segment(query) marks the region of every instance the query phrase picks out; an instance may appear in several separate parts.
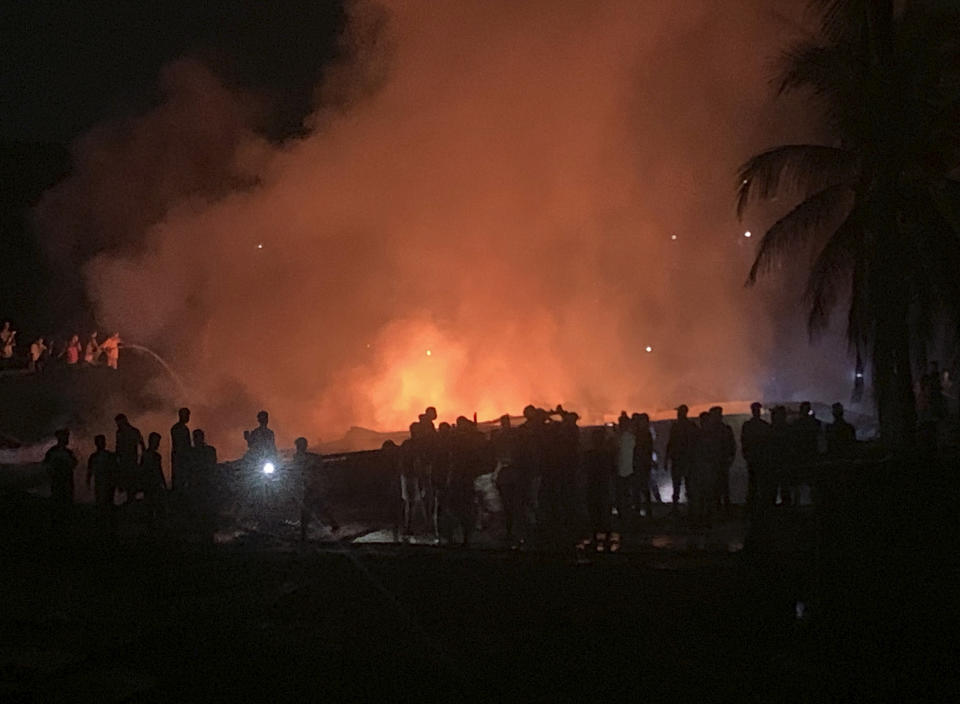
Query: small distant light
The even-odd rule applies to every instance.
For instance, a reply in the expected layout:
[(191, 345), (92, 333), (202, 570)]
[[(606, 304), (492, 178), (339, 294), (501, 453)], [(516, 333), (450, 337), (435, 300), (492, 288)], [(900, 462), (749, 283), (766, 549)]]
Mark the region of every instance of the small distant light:
[(671, 240), (675, 241), (677, 240), (677, 236), (676, 234), (672, 234), (671, 236)]
[(749, 238), (752, 237), (752, 232), (748, 230), (744, 232), (744, 236), (745, 238)]
[(646, 346), (644, 350), (648, 353), (652, 352), (653, 349), (652, 346)]
[(747, 180), (749, 179), (745, 179), (742, 181), (742, 185), (747, 185), (749, 181)]
[(432, 356), (432, 351), (429, 349), (427, 349), (426, 352), (426, 356)]
[(864, 375), (863, 372), (856, 372), (856, 378), (861, 379), (865, 376)]
[(266, 462), (263, 467), (263, 472), (266, 474), (273, 474), (275, 471), (275, 465), (271, 462)]
[(257, 245), (257, 249), (261, 249), (263, 248), (263, 244), (262, 243), (258, 243)]

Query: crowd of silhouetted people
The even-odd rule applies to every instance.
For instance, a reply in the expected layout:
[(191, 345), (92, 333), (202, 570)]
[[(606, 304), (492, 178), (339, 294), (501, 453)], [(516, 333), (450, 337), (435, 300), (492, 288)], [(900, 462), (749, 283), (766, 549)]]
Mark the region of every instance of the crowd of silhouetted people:
[[(107, 436), (101, 433), (94, 437), (95, 450), (87, 459), (85, 478), (88, 488), (92, 488), (99, 518), (107, 529), (115, 529), (119, 511), (125, 506), (141, 504), (150, 523), (155, 523), (167, 508), (167, 494), (174, 490), (195, 500), (199, 511), (202, 497), (212, 488), (205, 485), (214, 477), (217, 464), (216, 448), (207, 444), (203, 429), (189, 430), (190, 409), (181, 408), (177, 422), (170, 429), (170, 480), (169, 485), (163, 470), (160, 432), (150, 432), (145, 439), (141, 431), (122, 413), (115, 416), (116, 430), (113, 449), (108, 449)], [(47, 451), (43, 461), (49, 476), (54, 522), (63, 522), (69, 516), (74, 500), (74, 470), (80, 462), (69, 445), (70, 433), (67, 428), (55, 432), (56, 444)]]
[[(676, 416), (659, 442), (648, 414), (621, 412), (618, 422), (581, 428), (578, 414), (559, 405), (550, 410), (528, 405), (519, 424), (505, 414), (493, 430), (483, 433), (475, 419), (460, 415), (453, 423), (439, 422), (436, 409), (429, 406), (409, 428), (409, 436), (399, 445), (386, 440), (375, 457), (380, 475), (392, 483), (396, 506), (396, 535), (401, 541), (426, 531), (436, 540), (468, 544), (488, 513), (485, 485), (499, 500), (507, 542), (515, 547), (531, 539), (566, 541), (586, 531), (615, 550), (619, 533), (639, 520), (654, 516), (656, 504), (671, 503), (670, 512), (679, 515), (684, 497), (687, 508), (682, 517), (693, 528), (704, 528), (730, 511), (730, 470), (739, 451), (747, 467), (746, 516), (757, 523), (773, 506), (799, 506), (804, 487), (813, 488), (819, 471), (835, 469), (857, 457), (857, 437), (839, 402), (832, 405), (832, 423), (820, 423), (807, 401), (792, 415), (782, 404), (769, 409), (769, 422), (760, 403), (754, 403), (737, 439), (718, 405), (691, 419), (687, 405), (677, 407)], [(114, 449), (108, 449), (105, 434), (94, 437), (96, 449), (87, 460), (86, 482), (93, 485), (96, 504), (105, 524), (115, 526), (117, 508), (140, 503), (152, 522), (165, 512), (170, 494), (185, 511), (209, 526), (215, 511), (209, 499), (221, 489), (216, 450), (207, 443), (203, 429), (189, 430), (190, 410), (183, 407), (170, 431), (170, 482), (166, 481), (160, 452), (161, 434), (151, 431), (146, 438), (123, 414), (117, 415)], [(259, 412), (255, 429), (243, 432), (248, 452), (235, 466), (267, 487), (286, 482), (299, 495), (301, 538), (316, 518), (337, 530), (325, 493), (324, 458), (308, 451), (306, 438), (297, 438), (292, 459), (281, 460), (266, 410)], [(44, 461), (49, 473), (54, 514), (62, 519), (73, 502), (73, 472), (78, 462), (69, 446), (69, 432), (62, 429)], [(673, 494), (663, 498), (653, 472), (669, 473)]]
[[(248, 450), (241, 460), (231, 463), (227, 471), (219, 471), (227, 465), (218, 463), (216, 448), (208, 443), (203, 429), (190, 429), (191, 411), (187, 408), (180, 408), (177, 421), (169, 430), (169, 483), (163, 469), (160, 432), (150, 432), (147, 437), (122, 414), (115, 416), (116, 431), (113, 449), (108, 449), (106, 435), (100, 434), (94, 437), (95, 450), (87, 459), (85, 479), (88, 488), (92, 488), (99, 522), (104, 531), (116, 533), (120, 512), (133, 509), (155, 529), (161, 519), (175, 513), (201, 536), (210, 537), (215, 529), (217, 512), (224, 506), (224, 496), (244, 501), (254, 493), (262, 500), (264, 492), (250, 492), (251, 488), (263, 490), (276, 471), (276, 484), (284, 485), (286, 497), (293, 496), (299, 508), (302, 538), (312, 520), (321, 520), (335, 530), (339, 527), (326, 506), (321, 456), (308, 451), (308, 441), (302, 437), (295, 439), (293, 455), (284, 463), (277, 449), (273, 431), (268, 427), (269, 415), (265, 410), (257, 414), (257, 427), (243, 433)], [(74, 475), (79, 461), (70, 445), (70, 433), (67, 428), (56, 431), (56, 444), (45, 453), (44, 464), (49, 476), (53, 523), (61, 529), (72, 514), (75, 492)], [(247, 495), (237, 497), (237, 479), (241, 480)], [(268, 510), (270, 502), (259, 501), (255, 510)], [(242, 482), (251, 478), (264, 481)]]
[(115, 370), (118, 368), (120, 348), (124, 345), (120, 335), (116, 332), (102, 340), (99, 339), (99, 333), (95, 331), (89, 334), (85, 340), (81, 340), (78, 334), (63, 337), (39, 336), (33, 338), (28, 345), (20, 345), (18, 341), (18, 332), (9, 321), (4, 321), (0, 331), (0, 368), (7, 370), (20, 369), (35, 373), (41, 372), (50, 365), (61, 365), (67, 368), (75, 368), (101, 366)]
[[(534, 531), (546, 531), (558, 537), (581, 528), (585, 517), (593, 534), (611, 536), (614, 516), (624, 527), (635, 517), (653, 516), (653, 504), (663, 501), (652, 473), (656, 467), (669, 471), (673, 483), (672, 508), (675, 513), (684, 494), (688, 505), (687, 518), (693, 526), (708, 526), (713, 516), (726, 512), (730, 505), (730, 470), (737, 452), (737, 441), (719, 405), (691, 420), (686, 405), (679, 406), (667, 438), (664, 456), (658, 457), (649, 415), (622, 412), (617, 423), (581, 429), (578, 415), (559, 406), (549, 411), (530, 405), (523, 410), (523, 422), (515, 426), (508, 415), (501, 418), (498, 427), (486, 436), (471, 419), (461, 415), (454, 423), (436, 423), (437, 410), (430, 406), (410, 427), (410, 437), (399, 446), (389, 440), (381, 446), (381, 459), (388, 471), (398, 477), (397, 490), (400, 498), (399, 537), (410, 536), (416, 523), (432, 532), (436, 541), (456, 530), (465, 545), (483, 514), (475, 482), (482, 474), (492, 474), (502, 507), (507, 540), (516, 545), (528, 539)], [(796, 506), (802, 485), (813, 482), (812, 470), (824, 461), (845, 461), (855, 453), (856, 435), (839, 402), (833, 406), (833, 422), (824, 426), (814, 417), (809, 403), (801, 403), (796, 420), (788, 424), (786, 407), (773, 407), (770, 422), (763, 420), (761, 403), (752, 405), (752, 418), (744, 424), (739, 442), (748, 467), (748, 507), (771, 505)]]

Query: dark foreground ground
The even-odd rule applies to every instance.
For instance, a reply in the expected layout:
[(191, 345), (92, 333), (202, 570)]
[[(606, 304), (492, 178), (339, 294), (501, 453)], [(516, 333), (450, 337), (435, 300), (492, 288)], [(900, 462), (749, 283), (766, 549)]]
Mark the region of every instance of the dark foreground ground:
[(63, 543), (54, 543), (44, 531), (36, 498), (19, 495), (3, 497), (3, 553), (0, 574), (0, 701), (318, 701), (421, 700), (626, 701), (640, 699), (687, 701), (946, 701), (959, 684), (955, 544), (948, 540), (957, 518), (947, 503), (929, 504), (922, 520), (907, 519), (930, 494), (889, 483), (840, 511), (825, 497), (826, 517), (807, 511), (779, 514), (775, 535), (807, 536), (799, 542), (773, 537), (759, 558), (718, 548), (682, 548), (593, 555), (589, 564), (578, 564), (572, 553), (324, 543), (300, 548), (294, 543), (247, 540), (216, 546), (130, 536), (113, 547), (99, 543), (80, 525)]

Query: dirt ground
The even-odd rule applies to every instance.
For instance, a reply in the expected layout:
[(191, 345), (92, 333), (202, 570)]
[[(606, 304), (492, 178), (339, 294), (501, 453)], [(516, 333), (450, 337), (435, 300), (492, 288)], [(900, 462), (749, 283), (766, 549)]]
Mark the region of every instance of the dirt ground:
[[(833, 570), (835, 594), (864, 596), (845, 611), (825, 602), (813, 553), (799, 545), (754, 559), (714, 541), (703, 545), (677, 540), (578, 563), (573, 552), (320, 542), (306, 544), (254, 533), (215, 546), (130, 531), (113, 543), (98, 538), (86, 506), (67, 533), (55, 539), (46, 528), (43, 501), (20, 493), (3, 497), (3, 567), (0, 574), (0, 699), (7, 701), (364, 701), (368, 700), (571, 701), (631, 698), (682, 701), (816, 701), (873, 698), (908, 693), (920, 700), (955, 674), (956, 620), (884, 614), (891, 602), (887, 592), (864, 593), (855, 571)], [(784, 516), (783, 530), (804, 518)], [(662, 529), (659, 535), (679, 537), (684, 531)]]

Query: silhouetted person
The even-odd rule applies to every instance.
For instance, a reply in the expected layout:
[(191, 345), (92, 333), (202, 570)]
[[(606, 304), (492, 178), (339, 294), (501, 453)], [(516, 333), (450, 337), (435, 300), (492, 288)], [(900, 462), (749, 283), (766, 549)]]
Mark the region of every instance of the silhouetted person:
[(653, 438), (648, 413), (635, 414), (632, 420), (635, 430), (636, 439), (633, 459), (634, 473), (635, 500), (642, 499), (645, 504), (647, 518), (653, 516), (651, 488), (653, 461)]
[(541, 411), (531, 404), (522, 409), (525, 422), (516, 429), (517, 473), (521, 504), (521, 515), (525, 527), (527, 522), (527, 511), (533, 512), (536, 502), (535, 482), (541, 474), (544, 461), (545, 432), (544, 431), (545, 417)]
[(607, 534), (610, 529), (610, 486), (615, 470), (616, 457), (607, 441), (607, 433), (605, 427), (597, 427), (590, 430), (587, 445), (583, 458), (583, 466), (586, 485), (586, 499), (591, 532), (601, 540), (605, 540)]
[(636, 447), (636, 434), (632, 423), (626, 412), (622, 412), (618, 420), (618, 428), (617, 437), (618, 443), (617, 470), (615, 480), (615, 497), (617, 513), (623, 522), (633, 510), (633, 502), (632, 491), (635, 480), (634, 476), (634, 455)]
[(120, 337), (119, 333), (115, 332), (110, 336), (100, 345), (100, 349), (103, 353), (105, 357), (107, 367), (114, 370), (118, 370), (119, 350), (122, 345), (122, 341)]
[(98, 434), (94, 439), (96, 450), (89, 456), (87, 465), (86, 482), (88, 489), (93, 481), (95, 503), (101, 524), (112, 533), (115, 529), (116, 513), (114, 498), (117, 487), (118, 471), (118, 466), (116, 454), (106, 449), (106, 435)]
[(828, 457), (833, 460), (842, 460), (852, 458), (855, 452), (856, 442), (856, 434), (854, 426), (844, 419), (844, 406), (838, 402), (832, 405), (833, 422), (825, 426), (825, 434)]
[(673, 488), (672, 499), (674, 510), (677, 509), (682, 485), (686, 480), (688, 495), (690, 490), (689, 483), (690, 474), (694, 466), (696, 458), (696, 441), (697, 429), (693, 422), (688, 419), (688, 406), (680, 405), (677, 409), (677, 418), (671, 426), (666, 451), (667, 457), (670, 467)]
[(0, 357), (3, 361), (5, 367), (11, 366), (13, 362), (17, 331), (12, 329), (9, 322), (5, 322), (3, 330), (0, 334)]
[(419, 414), (415, 432), (416, 437), (417, 453), (419, 459), (418, 476), (419, 490), (424, 513), (430, 515), (430, 521), (433, 527), (435, 541), (439, 544), (439, 519), (441, 487), (442, 480), (435, 476), (434, 463), (437, 446), (437, 429), (434, 424), (437, 414), (436, 409), (431, 406), (426, 408), (424, 413)]
[[(377, 463), (382, 476), (388, 478), (393, 490), (390, 500), (391, 509), (396, 508), (395, 539), (398, 543), (404, 536), (406, 509), (406, 502), (404, 498), (403, 473), (401, 457), (401, 448), (391, 440), (386, 440), (382, 444), (377, 457)], [(400, 502), (394, 503), (398, 498)]]
[(327, 489), (322, 472), (322, 456), (308, 451), (308, 443), (305, 437), (298, 437), (295, 441), (295, 452), (293, 458), (293, 467), (302, 487), (302, 494), (300, 524), (300, 536), (301, 542), (306, 541), (309, 525), (313, 518), (317, 518), (328, 524), (333, 531), (337, 531), (339, 526), (328, 510), (325, 493)]
[(819, 458), (819, 442), (821, 430), (821, 424), (813, 414), (810, 402), (805, 401), (800, 404), (798, 417), (791, 425), (793, 440), (792, 466), (789, 477), (789, 487), (792, 498), (791, 503), (795, 504), (799, 502), (799, 496), (800, 486), (805, 483), (809, 483), (811, 477), (815, 476), (816, 464)]
[(159, 452), (161, 437), (159, 433), (151, 432), (148, 437), (147, 448), (143, 451), (140, 461), (140, 475), (145, 504), (151, 520), (156, 520), (162, 511), (167, 485), (163, 474), (161, 456)]
[(503, 505), (507, 544), (514, 545), (517, 538), (524, 538), (515, 534), (516, 528), (522, 528), (522, 502), (520, 486), (519, 467), (517, 460), (517, 438), (508, 414), (500, 417), (500, 426), (492, 438), (494, 453), (497, 462), (496, 485)]
[(74, 334), (70, 339), (64, 351), (65, 364), (70, 368), (75, 368), (79, 363), (82, 354), (82, 350), (78, 335)]
[(44, 338), (46, 342), (46, 349), (41, 356), (41, 360), (45, 365), (54, 359), (59, 360), (65, 355), (66, 343), (61, 346), (60, 342), (56, 337), (50, 336)]
[(426, 467), (427, 479), (425, 490), (426, 507), (429, 513), (435, 542), (439, 543), (441, 534), (440, 525), (444, 504), (447, 498), (445, 494), (447, 478), (451, 469), (454, 437), (452, 427), (449, 422), (440, 422), (435, 432), (431, 431), (428, 426), (423, 432), (425, 447), (428, 458), (428, 462)]
[(759, 402), (755, 402), (750, 405), (751, 413), (751, 418), (744, 423), (741, 430), (741, 451), (748, 468), (748, 482), (747, 503), (748, 515), (751, 515), (760, 506), (761, 484), (769, 486), (771, 442), (771, 425), (761, 418), (762, 406)]
[(560, 522), (559, 528), (555, 536), (563, 546), (576, 540), (576, 506), (575, 495), (579, 480), (580, 458), (580, 430), (578, 426), (579, 415), (574, 412), (567, 412), (559, 404), (554, 412), (560, 414), (560, 422), (553, 424), (555, 428), (554, 441), (557, 447), (556, 464), (559, 477), (559, 494), (558, 515)]
[(562, 479), (559, 469), (560, 459), (560, 449), (557, 442), (558, 436), (557, 429), (548, 413), (542, 409), (537, 409), (537, 432), (539, 451), (539, 482), (536, 499), (536, 522), (539, 532), (552, 539), (556, 537), (561, 519), (560, 499)]
[(202, 476), (203, 474), (211, 472), (216, 469), (217, 461), (217, 452), (214, 446), (207, 444), (204, 430), (198, 428), (193, 430), (192, 435), (193, 443), (190, 454), (194, 468), (194, 474), (198, 473)]
[(257, 413), (258, 426), (252, 430), (244, 433), (244, 437), (248, 444), (248, 455), (257, 461), (276, 457), (277, 452), (274, 432), (268, 427), (269, 415), (267, 411), (262, 410)]
[(410, 537), (414, 513), (419, 511), (425, 524), (428, 520), (424, 497), (423, 486), (425, 482), (429, 460), (428, 451), (424, 438), (424, 432), (420, 420), (410, 424), (410, 436), (401, 444), (399, 465), (400, 493), (402, 505), (400, 536)]
[(436, 408), (432, 406), (428, 406), (420, 417), (419, 421), (424, 432), (435, 432), (436, 428), (434, 424), (438, 416)]
[(714, 457), (717, 451), (717, 432), (710, 427), (714, 420), (708, 412), (701, 412), (698, 417), (698, 424), (694, 425), (693, 439), (694, 451), (694, 459), (687, 477), (687, 493), (690, 522), (692, 526), (705, 527), (709, 525), (715, 498), (716, 482)]
[(6, 345), (9, 340), (16, 333), (12, 330), (10, 321), (4, 321), (2, 328), (0, 331), (0, 346)]
[(781, 499), (781, 505), (791, 505), (793, 500), (791, 482), (793, 441), (791, 428), (787, 422), (787, 409), (783, 406), (775, 406), (771, 412), (771, 428), (770, 455), (773, 479), (768, 500), (771, 505), (775, 504), (778, 492)]
[(190, 450), (192, 446), (190, 430), (188, 426), (191, 414), (189, 408), (184, 407), (178, 410), (178, 422), (173, 425), (170, 430), (171, 450), (171, 474), (170, 483), (171, 491), (175, 491), (189, 485), (190, 479), (187, 475), (189, 471), (189, 462)]
[(40, 372), (43, 368), (44, 354), (47, 350), (44, 337), (38, 337), (30, 346), (29, 355), (28, 370), (32, 372)]
[(139, 453), (146, 448), (141, 431), (130, 424), (125, 414), (120, 413), (114, 418), (117, 425), (115, 448), (119, 470), (119, 479), (120, 487), (126, 492), (126, 503), (133, 501), (137, 492), (141, 490), (139, 483)]
[(44, 457), (43, 463), (48, 475), (50, 483), (50, 495), (52, 511), (52, 524), (55, 530), (62, 530), (71, 516), (74, 494), (74, 479), (73, 472), (78, 463), (75, 455), (69, 447), (70, 432), (66, 429), (60, 429), (55, 432), (56, 444), (47, 451)]
[(540, 481), (537, 506), (537, 525), (547, 529), (546, 537), (556, 541), (565, 521), (564, 508), (564, 452), (560, 439), (559, 424), (554, 423), (546, 411), (538, 410), (541, 423), (539, 432), (540, 438)]
[(179, 408), (178, 415), (178, 420), (170, 429), (171, 452), (170, 485), (171, 491), (188, 488), (191, 478), (188, 476), (192, 444), (191, 433), (188, 425), (191, 415), (189, 407)]
[(97, 364), (101, 351), (98, 341), (98, 333), (94, 330), (90, 335), (84, 349), (84, 363), (89, 366), (93, 366)]
[(487, 440), (474, 423), (464, 416), (459, 416), (453, 431), (453, 446), (451, 456), (451, 466), (446, 486), (447, 504), (455, 523), (461, 527), (462, 535), (462, 546), (467, 547), (477, 517), (477, 504), (474, 483), (478, 476), (488, 471), (492, 457)]
[(722, 407), (714, 405), (709, 412), (710, 421), (707, 425), (707, 435), (709, 446), (710, 472), (713, 484), (713, 500), (717, 507), (723, 509), (728, 509), (730, 501), (729, 486), (729, 471), (736, 454), (736, 443), (732, 428), (723, 422)]
[(198, 428), (192, 431), (192, 446), (187, 451), (186, 458), (180, 458), (181, 467), (189, 481), (185, 499), (187, 509), (195, 523), (195, 527), (199, 534), (205, 537), (211, 535), (215, 527), (216, 508), (215, 493), (217, 461), (217, 453), (215, 447), (206, 443), (205, 432)]

